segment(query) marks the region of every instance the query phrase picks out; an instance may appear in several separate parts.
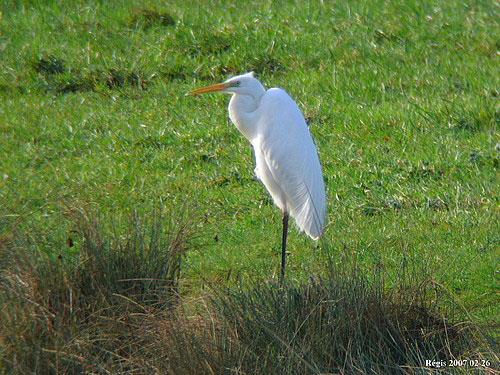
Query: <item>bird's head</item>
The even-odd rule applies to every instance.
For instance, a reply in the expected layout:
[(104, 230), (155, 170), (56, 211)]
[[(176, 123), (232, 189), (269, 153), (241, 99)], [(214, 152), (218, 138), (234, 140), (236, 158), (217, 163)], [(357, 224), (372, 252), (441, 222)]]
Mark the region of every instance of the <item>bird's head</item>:
[(255, 98), (265, 90), (261, 83), (254, 77), (254, 72), (250, 72), (245, 74), (244, 74), (233, 77), (229, 79), (224, 82), (204, 87), (191, 91), (186, 95), (195, 95), (210, 92), (218, 92), (234, 94), (247, 95), (253, 96)]

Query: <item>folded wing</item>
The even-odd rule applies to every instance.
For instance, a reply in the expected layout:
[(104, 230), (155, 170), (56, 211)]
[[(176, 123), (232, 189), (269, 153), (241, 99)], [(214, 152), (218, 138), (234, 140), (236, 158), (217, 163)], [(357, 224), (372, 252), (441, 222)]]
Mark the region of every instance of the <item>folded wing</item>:
[(273, 184), (278, 184), (284, 197), (275, 197), (276, 187), (269, 186), (269, 181), (263, 181), (276, 202), (284, 199), (285, 207), (281, 208), (286, 210), (296, 221), (300, 229), (305, 231), (311, 238), (316, 239), (320, 236), (324, 225), (325, 207), (325, 190), (318, 155), (305, 121), (303, 116), (296, 104), (284, 90), (274, 88), (267, 91), (260, 102), (258, 123), (260, 136), (252, 142), (255, 149), (268, 171), (274, 179)]

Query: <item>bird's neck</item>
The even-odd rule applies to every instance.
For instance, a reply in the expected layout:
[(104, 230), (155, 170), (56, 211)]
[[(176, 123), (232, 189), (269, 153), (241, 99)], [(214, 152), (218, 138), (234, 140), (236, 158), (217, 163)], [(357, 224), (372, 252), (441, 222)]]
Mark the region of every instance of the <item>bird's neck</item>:
[(240, 132), (251, 142), (257, 135), (258, 115), (258, 109), (261, 97), (264, 95), (266, 89), (262, 88), (262, 92), (255, 97), (250, 95), (234, 94), (231, 99), (229, 105), (229, 115), (231, 120)]

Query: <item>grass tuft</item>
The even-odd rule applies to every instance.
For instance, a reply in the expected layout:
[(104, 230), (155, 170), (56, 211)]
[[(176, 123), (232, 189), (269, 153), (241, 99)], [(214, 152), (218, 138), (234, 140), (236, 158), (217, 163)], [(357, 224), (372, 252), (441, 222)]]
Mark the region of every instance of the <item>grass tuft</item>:
[(164, 26), (170, 26), (175, 25), (176, 22), (173, 16), (166, 12), (159, 12), (155, 10), (143, 8), (133, 8), (128, 24), (130, 28), (131, 27), (147, 30), (153, 27)]
[(145, 78), (145, 74), (137, 71), (129, 71), (122, 69), (108, 69), (104, 70), (88, 67), (83, 70), (74, 69), (70, 67), (66, 69), (64, 61), (53, 56), (46, 58), (40, 58), (33, 66), (34, 71), (39, 74), (41, 80), (40, 85), (48, 92), (52, 92), (58, 94), (64, 94), (99, 90), (100, 88), (117, 89), (128, 87), (137, 88), (144, 90), (149, 83), (149, 79)]
[(357, 268), (350, 266), (342, 269), (333, 269), (325, 276), (314, 277), (304, 282), (281, 285), (275, 281), (269, 281), (255, 286), (249, 290), (237, 290), (217, 295), (212, 301), (217, 312), (217, 317), (229, 338), (225, 345), (232, 345), (233, 355), (236, 361), (231, 368), (238, 373), (271, 373), (301, 374), (310, 373), (368, 374), (373, 373), (413, 373), (426, 370), (426, 359), (449, 361), (456, 358), (479, 358), (478, 343), (481, 339), (471, 324), (450, 319), (450, 311), (445, 311), (431, 297), (433, 285), (429, 280), (412, 277), (407, 270), (400, 273), (398, 282), (389, 289), (384, 284), (384, 273), (380, 271), (365, 276)]
[(61, 59), (59, 59), (51, 55), (45, 57), (39, 57), (33, 64), (35, 72), (47, 75), (52, 75), (59, 74), (63, 73), (66, 69), (65, 68), (65, 62)]
[(158, 211), (147, 221), (134, 217), (125, 233), (105, 234), (101, 223), (94, 214), (79, 208), (70, 208), (66, 214), (77, 229), (71, 231), (67, 242), (68, 246), (78, 248), (78, 254), (51, 256), (37, 250), (36, 238), (15, 231), (5, 232), (0, 240), (0, 257), (3, 261), (0, 273), (0, 293), (1, 299), (0, 340), (3, 349), (0, 355), (0, 368), (10, 373), (78, 373), (84, 370), (95, 371), (108, 363), (122, 365), (121, 357), (133, 354), (129, 352), (130, 345), (139, 345), (140, 338), (134, 336), (135, 342), (128, 343), (130, 321), (152, 309), (159, 311), (174, 308), (179, 297), (179, 278), (181, 266), (192, 233), (193, 221), (189, 219), (172, 224), (171, 218)]

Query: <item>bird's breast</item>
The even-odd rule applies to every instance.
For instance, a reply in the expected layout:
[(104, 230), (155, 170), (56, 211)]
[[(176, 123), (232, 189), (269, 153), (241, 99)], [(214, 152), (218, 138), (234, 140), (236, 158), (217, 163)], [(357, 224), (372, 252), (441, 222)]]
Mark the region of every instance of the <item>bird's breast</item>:
[(252, 97), (244, 95), (235, 95), (231, 99), (228, 108), (229, 116), (231, 120), (236, 127), (250, 142), (258, 136), (258, 129), (259, 115), (258, 106)]

